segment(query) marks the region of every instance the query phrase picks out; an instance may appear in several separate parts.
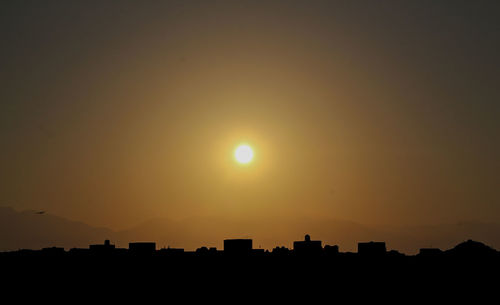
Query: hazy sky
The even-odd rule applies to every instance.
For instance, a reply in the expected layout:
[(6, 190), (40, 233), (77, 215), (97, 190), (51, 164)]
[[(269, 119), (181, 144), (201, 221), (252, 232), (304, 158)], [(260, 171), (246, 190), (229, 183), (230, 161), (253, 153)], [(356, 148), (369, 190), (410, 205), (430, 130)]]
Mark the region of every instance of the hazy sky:
[[(373, 224), (429, 224), (472, 220), (500, 222), (500, 1), (79, 1), (13, 1), (0, 2), (0, 204), (18, 209), (39, 209), (94, 225), (123, 229), (153, 217), (180, 219), (188, 217), (222, 217), (258, 223), (259, 219), (338, 218)], [(248, 167), (235, 164), (232, 151), (243, 141), (254, 147), (255, 159)]]

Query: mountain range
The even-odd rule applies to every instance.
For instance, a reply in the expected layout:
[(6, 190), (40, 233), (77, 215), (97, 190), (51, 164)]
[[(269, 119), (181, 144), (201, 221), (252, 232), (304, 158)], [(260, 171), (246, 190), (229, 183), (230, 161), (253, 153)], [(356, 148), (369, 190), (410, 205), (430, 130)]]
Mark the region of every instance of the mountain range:
[(55, 246), (67, 248), (87, 248), (89, 244), (101, 243), (108, 238), (119, 247), (127, 247), (130, 241), (155, 241), (158, 248), (165, 247), (185, 248), (190, 251), (202, 246), (222, 248), (223, 240), (227, 238), (253, 238), (255, 248), (271, 249), (277, 246), (285, 246), (291, 248), (294, 240), (302, 240), (305, 234), (310, 234), (313, 239), (323, 240), (323, 244), (338, 245), (343, 252), (356, 251), (357, 242), (366, 241), (386, 241), (388, 249), (394, 249), (407, 254), (416, 254), (420, 248), (436, 247), (446, 250), (468, 239), (480, 241), (496, 249), (500, 249), (500, 223), (464, 222), (452, 224), (409, 226), (364, 225), (355, 222), (337, 219), (289, 219), (285, 221), (268, 218), (261, 219), (257, 222), (245, 221), (214, 217), (194, 217), (176, 221), (166, 218), (154, 218), (125, 230), (118, 231), (107, 228), (91, 226), (87, 224), (47, 213), (40, 214), (30, 210), (24, 211), (17, 211), (9, 207), (0, 207), (0, 251), (6, 251), (22, 249), (36, 249)]

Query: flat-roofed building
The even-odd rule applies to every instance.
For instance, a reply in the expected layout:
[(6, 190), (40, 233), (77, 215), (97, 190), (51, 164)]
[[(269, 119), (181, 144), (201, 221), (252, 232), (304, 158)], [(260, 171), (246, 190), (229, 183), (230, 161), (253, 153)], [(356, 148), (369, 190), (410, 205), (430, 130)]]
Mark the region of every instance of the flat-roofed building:
[(224, 241), (224, 252), (225, 254), (236, 255), (247, 255), (252, 253), (253, 242), (252, 239), (227, 239), (225, 240)]

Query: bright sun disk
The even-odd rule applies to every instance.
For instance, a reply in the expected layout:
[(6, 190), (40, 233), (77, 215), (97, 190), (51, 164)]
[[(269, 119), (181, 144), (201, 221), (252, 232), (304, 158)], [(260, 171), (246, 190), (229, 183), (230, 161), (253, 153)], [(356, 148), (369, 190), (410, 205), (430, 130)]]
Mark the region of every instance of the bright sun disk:
[(236, 148), (234, 155), (237, 162), (242, 164), (246, 164), (252, 161), (253, 157), (253, 151), (250, 146), (246, 145), (241, 145)]

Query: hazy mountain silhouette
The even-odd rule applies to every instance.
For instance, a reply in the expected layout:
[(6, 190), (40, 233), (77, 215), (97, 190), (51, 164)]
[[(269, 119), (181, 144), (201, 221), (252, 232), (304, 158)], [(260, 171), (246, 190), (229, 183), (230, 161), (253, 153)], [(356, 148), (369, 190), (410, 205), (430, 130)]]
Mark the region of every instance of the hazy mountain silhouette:
[(194, 217), (176, 221), (165, 218), (155, 218), (121, 231), (115, 231), (105, 228), (96, 228), (77, 221), (72, 221), (48, 213), (38, 214), (33, 211), (18, 212), (11, 208), (0, 208), (0, 251), (15, 250), (22, 248), (39, 249), (44, 247), (59, 246), (67, 248), (78, 247), (87, 248), (90, 243), (101, 243), (105, 239), (110, 239), (119, 247), (126, 247), (129, 241), (155, 241), (159, 247), (175, 247), (193, 250), (202, 246), (222, 247), (222, 240), (226, 238), (254, 238), (254, 248), (260, 247), (270, 249), (277, 246), (285, 246), (291, 248), (293, 241), (300, 239), (307, 233), (324, 244), (339, 245), (342, 251), (356, 251), (357, 242), (373, 240), (385, 241), (389, 249), (395, 249), (408, 254), (416, 254), (420, 248), (435, 247), (447, 250), (468, 239), (480, 241), (500, 250), (500, 224), (471, 222), (455, 224), (428, 226), (368, 226), (349, 221), (334, 219), (315, 220), (306, 218), (296, 219), (277, 219), (270, 217), (265, 217), (256, 222), (214, 217)]
[(107, 236), (116, 237), (116, 233), (109, 229), (103, 228), (95, 228), (81, 222), (73, 221), (46, 213), (40, 214), (35, 211), (27, 211), (19, 212), (7, 207), (0, 207), (0, 251), (23, 249), (39, 249), (45, 247), (55, 246), (76, 247), (88, 247), (89, 243), (98, 242), (102, 242), (103, 238)]

